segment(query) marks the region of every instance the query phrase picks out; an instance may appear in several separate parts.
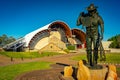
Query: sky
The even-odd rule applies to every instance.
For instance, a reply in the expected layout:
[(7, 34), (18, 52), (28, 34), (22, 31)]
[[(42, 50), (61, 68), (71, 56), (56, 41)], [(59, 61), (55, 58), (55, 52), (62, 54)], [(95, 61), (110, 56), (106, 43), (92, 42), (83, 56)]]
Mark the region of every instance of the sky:
[(104, 39), (102, 40), (106, 40), (118, 34), (120, 34), (120, 10), (119, 8), (120, 4), (120, 0), (0, 0), (0, 36), (4, 34), (15, 37), (16, 39), (22, 37), (23, 37), (27, 34), (50, 23), (54, 21), (59, 20), (64, 21), (71, 29), (76, 28), (82, 29), (82, 26), (76, 26), (76, 22), (80, 12), (87, 12), (86, 8), (92, 3), (96, 4), (94, 5), (99, 7), (96, 9), (98, 10), (100, 17), (101, 15), (104, 21)]

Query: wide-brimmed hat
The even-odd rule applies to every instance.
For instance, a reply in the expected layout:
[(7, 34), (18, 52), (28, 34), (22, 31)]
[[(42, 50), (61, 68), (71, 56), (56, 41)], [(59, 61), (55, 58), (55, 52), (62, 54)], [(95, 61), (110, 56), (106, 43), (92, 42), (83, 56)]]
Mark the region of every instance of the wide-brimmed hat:
[(90, 4), (87, 8), (88, 11), (90, 11), (94, 10), (98, 8), (97, 6), (94, 6), (94, 4)]

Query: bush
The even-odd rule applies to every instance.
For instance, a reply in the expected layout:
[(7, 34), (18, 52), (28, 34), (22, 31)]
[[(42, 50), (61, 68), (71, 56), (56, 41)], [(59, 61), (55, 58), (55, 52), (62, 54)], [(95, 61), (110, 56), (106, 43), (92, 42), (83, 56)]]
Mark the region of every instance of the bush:
[(109, 46), (109, 48), (120, 48), (119, 43), (115, 41), (113, 41)]
[(67, 46), (67, 49), (71, 50), (75, 50), (75, 45), (71, 45)]

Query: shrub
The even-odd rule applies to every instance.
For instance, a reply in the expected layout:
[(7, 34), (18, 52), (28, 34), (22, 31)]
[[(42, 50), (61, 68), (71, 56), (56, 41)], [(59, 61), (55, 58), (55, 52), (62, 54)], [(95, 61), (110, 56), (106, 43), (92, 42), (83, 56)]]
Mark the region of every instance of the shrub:
[(67, 46), (67, 49), (71, 50), (75, 50), (75, 45), (71, 45)]

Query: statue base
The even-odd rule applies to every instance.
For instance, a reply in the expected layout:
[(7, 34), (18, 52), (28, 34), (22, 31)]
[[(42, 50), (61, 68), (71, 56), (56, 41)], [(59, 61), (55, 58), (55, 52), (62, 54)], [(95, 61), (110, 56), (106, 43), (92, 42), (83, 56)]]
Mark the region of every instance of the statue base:
[(96, 69), (102, 69), (104, 67), (101, 65), (97, 65), (99, 64), (92, 66), (91, 66), (87, 64), (84, 66), (86, 66), (90, 69), (92, 70), (93, 68), (93, 70)]
[[(116, 66), (114, 65), (109, 65), (105, 66), (103, 65), (99, 65), (91, 66), (82, 64), (79, 60), (80, 66), (79, 64), (77, 68), (72, 67), (74, 68), (73, 69), (72, 71), (70, 67), (72, 66), (68, 66), (67, 68), (68, 69), (64, 68), (65, 69), (67, 70), (63, 70), (65, 71), (63, 72), (66, 73), (66, 75), (65, 73), (63, 78), (66, 80), (107, 80), (108, 79), (117, 80)], [(73, 74), (68, 74), (71, 73)]]
[(96, 66), (95, 68), (93, 67), (88, 70), (90, 70), (91, 80), (107, 80), (105, 79), (108, 71), (108, 68), (107, 67), (103, 67), (103, 65), (101, 69), (101, 65), (98, 65), (96, 70)]

